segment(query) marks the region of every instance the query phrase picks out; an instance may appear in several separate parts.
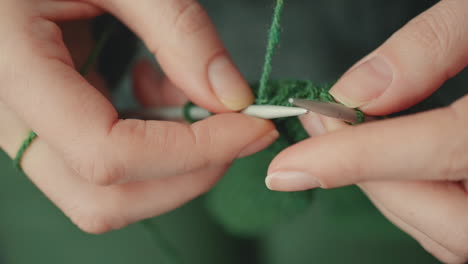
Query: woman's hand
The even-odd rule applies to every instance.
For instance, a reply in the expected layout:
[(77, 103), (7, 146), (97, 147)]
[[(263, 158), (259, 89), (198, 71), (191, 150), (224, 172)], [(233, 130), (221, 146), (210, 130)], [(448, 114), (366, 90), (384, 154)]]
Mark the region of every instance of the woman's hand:
[[(461, 263), (468, 259), (468, 96), (464, 96), (448, 107), (423, 113), (350, 127), (339, 121), (315, 115), (306, 116), (302, 122), (311, 135), (323, 135), (306, 140), (281, 152), (271, 164), (266, 182), (270, 189), (281, 191), (296, 191), (314, 188), (334, 188), (357, 183), (386, 217), (420, 242), (423, 247), (444, 262)], [(386, 115), (410, 107), (430, 95), (448, 79), (461, 71), (468, 63), (468, 0), (444, 0), (410, 22), (381, 46), (349, 70), (330, 91), (336, 99), (351, 107), (359, 107), (366, 113), (372, 115)], [(459, 88), (468, 91), (468, 87)]]
[[(190, 126), (183, 124), (159, 121), (119, 120), (115, 109), (105, 95), (102, 83), (92, 72), (86, 80), (76, 70), (88, 54), (79, 48), (93, 45), (77, 37), (68, 47), (63, 41), (61, 28), (55, 22), (95, 17), (104, 10), (113, 13), (137, 33), (155, 55), (169, 78), (159, 77), (147, 66), (139, 66), (135, 74), (137, 93), (145, 105), (163, 105), (180, 103), (180, 100), (163, 100), (158, 96), (178, 86), (196, 103), (214, 112), (227, 112), (244, 108), (254, 100), (246, 82), (231, 61), (206, 13), (195, 0), (145, 0), (139, 1), (117, 0), (88, 0), (84, 1), (60, 0), (3, 0), (0, 9), (0, 81), (0, 147), (13, 157), (30, 129), (39, 135), (25, 154), (22, 164), (26, 173), (37, 186), (83, 230), (94, 234), (122, 227), (132, 222), (157, 215), (175, 208), (209, 189), (236, 157), (251, 154), (271, 143), (277, 135), (271, 123), (234, 113), (218, 115)], [(69, 36), (81, 34), (76, 28)]]

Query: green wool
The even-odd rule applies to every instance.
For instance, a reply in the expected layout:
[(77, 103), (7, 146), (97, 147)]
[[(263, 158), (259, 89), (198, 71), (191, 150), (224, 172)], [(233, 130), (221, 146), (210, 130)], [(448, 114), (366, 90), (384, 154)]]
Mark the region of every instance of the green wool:
[(269, 81), (272, 69), (272, 60), (274, 52), (279, 43), (280, 37), (280, 20), (283, 8), (283, 0), (278, 0), (274, 11), (273, 20), (269, 33), (267, 47), (262, 75), (260, 79), (260, 86), (258, 90), (258, 96), (263, 99), (268, 93), (273, 90), (267, 85), (268, 80)]
[[(283, 118), (272, 120), (280, 134), (279, 138), (268, 148), (254, 155), (236, 161), (216, 186), (207, 195), (207, 206), (209, 211), (226, 230), (234, 234), (249, 237), (257, 236), (269, 231), (276, 225), (290, 220), (301, 213), (309, 207), (313, 191), (286, 193), (274, 192), (267, 189), (264, 182), (268, 167), (273, 158), (281, 151), (289, 146), (307, 138), (308, 136), (298, 119), (299, 118)], [(283, 9), (283, 0), (277, 0), (269, 35), (262, 76), (258, 84), (252, 84), (251, 87), (256, 97), (255, 103), (261, 105), (271, 105), (292, 106), (287, 99), (296, 98), (315, 100), (325, 102), (335, 102), (333, 97), (329, 93), (330, 85), (317, 86), (310, 81), (294, 80), (283, 80), (271, 81), (270, 77), (272, 69), (272, 60), (274, 52), (279, 43), (281, 13)], [(356, 108), (356, 113), (361, 124), (364, 120), (364, 114)]]
[[(254, 103), (262, 105), (268, 104), (269, 105), (292, 106), (287, 99), (292, 98), (297, 98), (314, 100), (326, 102), (334, 102), (333, 97), (328, 92), (331, 86), (329, 85), (317, 86), (310, 81), (292, 80), (281, 80), (277, 81), (269, 81), (266, 85), (266, 89), (271, 91), (260, 96), (260, 88), (256, 85), (252, 85), (252, 88), (257, 99)], [(308, 135), (300, 124), (297, 118), (281, 118), (279, 119), (275, 119), (274, 122), (282, 137), (291, 145), (308, 137)]]
[[(311, 191), (288, 193), (273, 192), (267, 189), (264, 182), (268, 167), (272, 159), (281, 151), (291, 145), (309, 137), (297, 118), (281, 118), (273, 120), (280, 135), (276, 142), (266, 149), (252, 156), (237, 160), (216, 186), (207, 195), (207, 206), (209, 211), (226, 230), (234, 234), (249, 237), (257, 236), (268, 231), (277, 224), (288, 221), (302, 212), (308, 207), (313, 196)], [(275, 50), (279, 43), (281, 13), (283, 8), (283, 0), (277, 0), (269, 35), (262, 76), (259, 83), (250, 85), (256, 97), (255, 103), (262, 105), (272, 105), (291, 106), (287, 99), (292, 98), (298, 98), (325, 101), (329, 102), (334, 101), (332, 96), (328, 92), (330, 85), (320, 87), (309, 81), (289, 80), (270, 81), (272, 59)]]
[[(308, 208), (313, 197), (312, 191), (288, 193), (271, 191), (266, 188), (264, 181), (269, 164), (279, 152), (293, 144), (307, 138), (308, 135), (296, 117), (292, 118), (282, 118), (273, 120), (277, 129), (280, 133), (280, 137), (268, 148), (252, 156), (237, 160), (216, 186), (207, 195), (208, 210), (226, 230), (237, 235), (248, 237), (254, 237), (269, 231), (274, 226), (290, 220)], [(334, 100), (328, 92), (330, 85), (318, 86), (309, 81), (289, 80), (282, 80), (278, 81), (268, 81), (265, 88), (273, 92), (266, 93), (262, 99), (259, 95), (260, 84), (252, 84), (252, 89), (257, 97), (256, 104), (268, 104), (290, 106), (288, 99), (294, 97), (328, 102)]]

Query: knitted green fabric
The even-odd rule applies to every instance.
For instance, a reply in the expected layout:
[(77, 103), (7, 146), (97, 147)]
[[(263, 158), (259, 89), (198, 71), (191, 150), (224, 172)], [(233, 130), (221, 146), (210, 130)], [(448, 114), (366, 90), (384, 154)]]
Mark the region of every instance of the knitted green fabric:
[[(250, 237), (260, 235), (276, 225), (290, 220), (305, 210), (310, 204), (312, 197), (312, 191), (289, 193), (275, 192), (267, 189), (264, 182), (268, 167), (272, 159), (282, 150), (295, 143), (307, 138), (308, 135), (297, 118), (282, 118), (273, 120), (281, 136), (268, 148), (252, 156), (241, 159), (235, 162), (218, 184), (207, 195), (207, 203), (209, 212), (221, 223), (226, 230), (237, 235)], [(264, 97), (258, 97), (259, 84), (252, 85), (252, 89), (257, 97), (256, 103), (289, 106), (288, 98), (293, 97), (330, 102), (334, 100), (328, 92), (330, 85), (318, 86), (309, 81), (289, 80), (282, 80), (278, 81), (270, 81), (266, 84), (267, 89), (277, 92), (264, 94)]]
[[(256, 84), (251, 86), (257, 98), (255, 102), (257, 104), (264, 105), (266, 104), (271, 105), (292, 106), (287, 99), (292, 98), (297, 98), (314, 100), (326, 102), (334, 102), (333, 97), (328, 92), (330, 85), (317, 86), (310, 81), (292, 80), (281, 80), (277, 81), (269, 81), (267, 85), (269, 93), (264, 93), (262, 97), (258, 95), (259, 89)], [(297, 118), (282, 118), (280, 119), (275, 119), (274, 122), (281, 135), (290, 145), (306, 138), (307, 134), (300, 124)]]
[[(308, 135), (297, 118), (282, 118), (273, 120), (280, 135), (279, 139), (265, 150), (252, 156), (236, 161), (227, 173), (207, 196), (208, 209), (217, 220), (229, 231), (238, 235), (249, 236), (255, 236), (267, 231), (277, 224), (287, 221), (304, 211), (309, 205), (312, 198), (311, 191), (290, 193), (284, 193), (274, 192), (267, 189), (264, 182), (268, 167), (272, 159), (281, 151), (287, 147), (308, 137)], [(330, 102), (335, 102), (329, 91), (331, 85), (318, 86), (309, 81), (291, 80), (270, 81), (273, 54), (279, 43), (281, 13), (283, 9), (283, 0), (277, 0), (272, 22), (268, 37), (268, 41), (263, 72), (259, 84), (250, 85), (256, 97), (255, 104), (266, 105), (274, 105), (291, 106), (287, 99), (292, 98), (297, 98)], [(364, 115), (360, 110), (356, 109), (359, 124), (364, 121)]]
[[(267, 189), (264, 182), (269, 163), (283, 149), (301, 140), (307, 138), (307, 134), (297, 118), (284, 118), (273, 120), (280, 134), (278, 140), (265, 150), (252, 156), (236, 161), (230, 169), (221, 180), (207, 195), (207, 201), (208, 209), (211, 213), (229, 232), (239, 235), (252, 237), (266, 232), (275, 225), (289, 220), (307, 208), (312, 197), (311, 191), (290, 193), (273, 192)], [(330, 86), (319, 87), (308, 81), (291, 80), (269, 81), (272, 68), (271, 64), (274, 51), (279, 42), (281, 12), (283, 8), (283, 0), (277, 0), (272, 23), (269, 33), (264, 65), (260, 83), (251, 85), (256, 98), (255, 104), (263, 104), (289, 106), (288, 98), (299, 98), (326, 101), (334, 101), (328, 91)]]

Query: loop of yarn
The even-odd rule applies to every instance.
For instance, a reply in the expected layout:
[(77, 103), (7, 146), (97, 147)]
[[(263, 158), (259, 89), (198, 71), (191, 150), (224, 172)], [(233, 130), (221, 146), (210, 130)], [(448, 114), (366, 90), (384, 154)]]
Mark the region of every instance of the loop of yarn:
[(189, 123), (196, 123), (194, 122), (199, 121), (192, 117), (190, 113), (192, 108), (196, 106), (195, 105), (193, 102), (189, 101), (183, 106), (182, 112), (184, 120), (188, 122)]

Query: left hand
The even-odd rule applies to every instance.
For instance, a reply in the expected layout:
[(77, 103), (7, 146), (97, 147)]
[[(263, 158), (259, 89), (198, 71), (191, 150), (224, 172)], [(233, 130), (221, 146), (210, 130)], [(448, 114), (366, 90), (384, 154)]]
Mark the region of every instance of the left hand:
[[(5, 36), (0, 43), (0, 148), (13, 158), (31, 129), (38, 135), (21, 160), (23, 170), (35, 185), (82, 230), (91, 233), (100, 233), (123, 227), (133, 222), (158, 215), (174, 209), (207, 191), (224, 173), (235, 158), (252, 154), (270, 144), (278, 135), (271, 122), (236, 113), (216, 115), (191, 125), (165, 121), (120, 119), (110, 100), (103, 95), (107, 94), (105, 84), (95, 71), (82, 78), (74, 66), (81, 65), (94, 45), (91, 37), (89, 24), (75, 21), (92, 18), (106, 10), (128, 25), (154, 53), (167, 76), (154, 73), (148, 65), (140, 64), (135, 71), (135, 89), (142, 104), (154, 107), (178, 104), (187, 99), (179, 97), (181, 91), (195, 103), (213, 112), (222, 113), (242, 109), (254, 100), (247, 83), (232, 63), (207, 14), (196, 0), (143, 0), (139, 1), (113, 0), (1, 0), (0, 5), (0, 35)], [(68, 26), (59, 27), (65, 20)]]
[[(296, 191), (315, 188), (334, 188), (357, 183), (386, 217), (421, 243), (423, 247), (444, 262), (463, 263), (468, 259), (468, 96), (465, 96), (448, 107), (408, 116), (350, 127), (339, 121), (315, 115), (311, 115), (303, 119), (303, 124), (311, 135), (321, 135), (304, 141), (281, 152), (271, 164), (266, 182), (270, 189), (281, 191)], [(427, 97), (449, 78), (455, 75), (466, 67), (468, 58), (468, 0), (444, 0), (410, 22), (380, 47), (367, 56), (340, 79), (331, 91), (336, 99), (351, 107), (359, 107), (366, 113), (372, 115), (386, 115), (409, 107)]]

